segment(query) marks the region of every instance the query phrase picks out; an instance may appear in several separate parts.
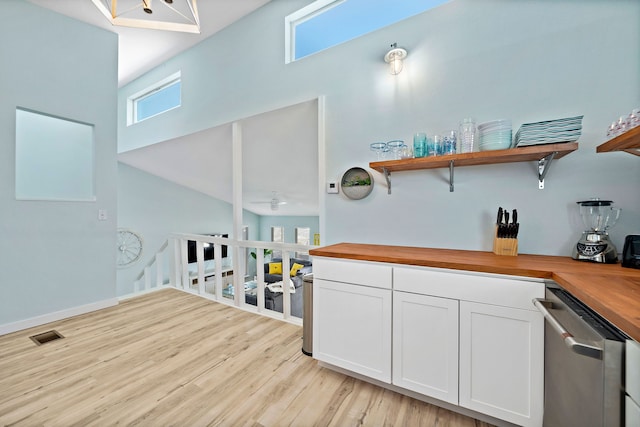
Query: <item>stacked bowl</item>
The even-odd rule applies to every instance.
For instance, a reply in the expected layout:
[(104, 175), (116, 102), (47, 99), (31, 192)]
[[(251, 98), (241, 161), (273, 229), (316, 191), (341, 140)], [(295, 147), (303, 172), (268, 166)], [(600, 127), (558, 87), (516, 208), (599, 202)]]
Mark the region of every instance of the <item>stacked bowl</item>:
[(512, 127), (511, 120), (507, 119), (502, 119), (483, 123), (478, 125), (477, 127), (479, 135), (479, 150), (482, 151), (499, 150), (511, 148), (512, 144)]

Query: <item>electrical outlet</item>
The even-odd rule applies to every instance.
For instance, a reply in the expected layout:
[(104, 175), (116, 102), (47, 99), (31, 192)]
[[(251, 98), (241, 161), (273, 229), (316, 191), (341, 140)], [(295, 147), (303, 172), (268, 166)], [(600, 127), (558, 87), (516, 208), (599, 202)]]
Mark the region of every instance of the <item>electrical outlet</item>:
[(335, 194), (339, 192), (338, 186), (336, 181), (331, 181), (327, 182), (327, 193), (331, 194)]

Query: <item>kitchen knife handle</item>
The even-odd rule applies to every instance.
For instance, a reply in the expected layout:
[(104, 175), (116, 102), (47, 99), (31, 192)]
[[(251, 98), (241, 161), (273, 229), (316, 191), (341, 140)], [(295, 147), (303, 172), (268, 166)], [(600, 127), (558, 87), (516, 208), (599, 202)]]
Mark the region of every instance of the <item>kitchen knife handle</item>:
[(502, 207), (499, 207), (498, 211), (496, 224), (500, 224), (502, 223), (503, 211)]
[(518, 222), (518, 218), (517, 209), (513, 209), (512, 216), (512, 223), (515, 224)]

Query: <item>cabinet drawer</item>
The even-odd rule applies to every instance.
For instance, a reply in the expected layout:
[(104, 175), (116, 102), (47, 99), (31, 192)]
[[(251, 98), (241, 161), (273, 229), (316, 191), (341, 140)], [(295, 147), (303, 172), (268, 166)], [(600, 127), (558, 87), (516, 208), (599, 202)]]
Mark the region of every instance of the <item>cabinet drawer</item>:
[(389, 265), (364, 261), (350, 260), (342, 260), (330, 258), (314, 257), (313, 264), (314, 278), (368, 286), (386, 289), (391, 289), (392, 279), (392, 267)]
[(544, 292), (545, 286), (542, 280), (519, 278), (513, 278), (506, 276), (465, 273), (455, 270), (435, 269), (420, 267), (398, 267), (393, 269), (393, 282), (394, 290), (482, 303), (518, 308), (535, 311), (536, 310), (531, 301), (535, 298), (544, 298)]

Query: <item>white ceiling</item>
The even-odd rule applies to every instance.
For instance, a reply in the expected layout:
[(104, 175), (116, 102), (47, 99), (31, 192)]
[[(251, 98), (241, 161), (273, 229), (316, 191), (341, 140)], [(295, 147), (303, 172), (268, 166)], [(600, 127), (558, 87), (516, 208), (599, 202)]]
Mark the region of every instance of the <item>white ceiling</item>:
[[(260, 215), (318, 215), (317, 102), (311, 101), (242, 120), (243, 150), (243, 208)], [(271, 0), (199, 0), (197, 4), (202, 34), (196, 34), (112, 26), (90, 0), (27, 0), (37, 5), (119, 34), (119, 58), (118, 73), (119, 87), (126, 84), (172, 57), (205, 39), (269, 2)], [(168, 180), (228, 202), (232, 201), (231, 123), (139, 149), (119, 154), (118, 158), (122, 162)], [(278, 211), (273, 211), (269, 202), (273, 191), (277, 191), (277, 197), (287, 204), (280, 205)]]
[(114, 26), (104, 17), (91, 0), (27, 0), (32, 3), (90, 24), (117, 33), (119, 37), (119, 86), (124, 85), (175, 55), (193, 46), (269, 2), (271, 0), (201, 0), (197, 2), (197, 6), (201, 24), (201, 34), (195, 34)]
[[(314, 100), (254, 116), (239, 121), (242, 131), (242, 160), (243, 208), (260, 215), (318, 215), (319, 209), (317, 122), (317, 102)], [(189, 135), (119, 154), (118, 158), (121, 162), (187, 187), (231, 203), (233, 171), (232, 167), (231, 124), (226, 124)], [(270, 201), (275, 190), (279, 200), (286, 202), (275, 211), (271, 210)]]

